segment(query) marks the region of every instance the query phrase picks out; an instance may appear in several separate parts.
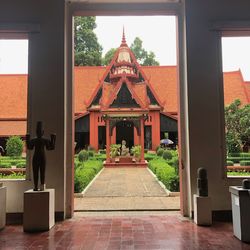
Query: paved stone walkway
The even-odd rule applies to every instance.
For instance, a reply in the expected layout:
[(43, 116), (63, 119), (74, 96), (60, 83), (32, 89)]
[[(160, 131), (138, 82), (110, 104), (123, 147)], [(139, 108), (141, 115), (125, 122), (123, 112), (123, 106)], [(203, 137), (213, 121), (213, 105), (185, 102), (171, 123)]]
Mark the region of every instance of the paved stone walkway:
[(151, 174), (147, 168), (105, 168), (84, 192), (82, 198), (75, 198), (75, 211), (106, 211), (114, 210), (112, 211), (121, 210), (166, 210), (179, 209), (180, 207), (179, 196), (169, 197), (165, 190), (160, 185), (156, 178)]

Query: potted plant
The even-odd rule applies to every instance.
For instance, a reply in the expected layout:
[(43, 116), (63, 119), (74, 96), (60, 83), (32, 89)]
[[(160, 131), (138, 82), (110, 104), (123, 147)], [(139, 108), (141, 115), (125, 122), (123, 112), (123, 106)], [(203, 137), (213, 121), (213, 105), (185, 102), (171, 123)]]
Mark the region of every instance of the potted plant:
[(131, 148), (131, 152), (136, 160), (139, 161), (141, 156), (141, 145), (136, 145)]
[(119, 158), (116, 157), (120, 155), (120, 152), (121, 144), (111, 144), (110, 147), (110, 154), (111, 158), (114, 158), (116, 163), (118, 160), (119, 162)]

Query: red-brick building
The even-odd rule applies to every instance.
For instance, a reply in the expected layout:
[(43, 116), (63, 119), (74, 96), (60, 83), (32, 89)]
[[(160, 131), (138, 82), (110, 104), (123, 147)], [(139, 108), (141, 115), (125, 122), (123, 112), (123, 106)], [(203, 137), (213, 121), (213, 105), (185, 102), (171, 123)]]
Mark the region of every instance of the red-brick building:
[[(122, 42), (109, 65), (105, 67), (101, 66), (83, 66), (75, 67), (74, 72), (75, 102), (75, 134), (76, 148), (83, 148), (90, 145), (97, 150), (104, 148), (108, 145), (120, 142), (125, 139), (129, 147), (139, 144), (148, 149), (155, 149), (159, 144), (165, 133), (167, 132), (170, 139), (177, 143), (177, 131), (178, 109), (177, 95), (178, 91), (177, 84), (177, 66), (143, 66), (139, 65), (134, 55), (126, 43), (124, 35), (123, 34)], [(23, 136), (26, 134), (27, 106), (27, 85), (28, 79), (27, 75), (0, 75), (0, 145), (5, 146), (5, 139), (11, 135), (19, 135)], [(240, 70), (236, 71), (224, 73), (224, 97), (225, 105), (229, 104), (239, 97), (243, 105), (250, 103), (250, 83), (244, 81)]]

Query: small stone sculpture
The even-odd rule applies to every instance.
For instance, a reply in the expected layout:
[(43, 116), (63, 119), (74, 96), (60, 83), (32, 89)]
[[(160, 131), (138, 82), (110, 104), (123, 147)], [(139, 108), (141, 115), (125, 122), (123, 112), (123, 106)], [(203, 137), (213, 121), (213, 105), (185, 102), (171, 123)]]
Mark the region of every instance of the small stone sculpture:
[(246, 179), (245, 178), (242, 182), (242, 188), (245, 189), (250, 189), (250, 180)]
[(43, 138), (44, 131), (42, 127), (42, 123), (43, 122), (39, 121), (37, 122), (36, 133), (37, 137), (32, 139), (30, 139), (30, 135), (28, 134), (26, 135), (26, 139), (27, 149), (31, 150), (35, 147), (35, 151), (33, 157), (32, 163), (33, 169), (34, 187), (33, 191), (38, 191), (38, 185), (39, 171), (40, 173), (40, 183), (41, 181), (40, 189), (42, 192), (45, 188), (45, 175), (46, 163), (45, 148), (48, 150), (54, 150), (55, 148), (56, 135), (54, 134), (49, 135), (51, 136), (50, 140), (45, 138)]
[(208, 187), (207, 172), (205, 168), (199, 168), (197, 172), (198, 177), (197, 180), (197, 194), (198, 196), (207, 197), (208, 195)]
[(129, 148), (126, 147), (126, 141), (124, 140), (122, 140), (121, 152), (121, 156), (129, 156), (130, 155), (129, 152)]

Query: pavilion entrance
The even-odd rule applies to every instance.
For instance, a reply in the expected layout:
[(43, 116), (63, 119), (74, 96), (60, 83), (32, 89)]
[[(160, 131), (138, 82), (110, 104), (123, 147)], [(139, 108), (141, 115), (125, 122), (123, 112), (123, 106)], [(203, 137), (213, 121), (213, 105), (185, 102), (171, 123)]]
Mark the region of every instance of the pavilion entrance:
[(134, 124), (130, 121), (121, 121), (116, 124), (116, 143), (118, 144), (122, 144), (122, 140), (125, 140), (126, 142), (126, 146), (130, 148), (130, 150), (133, 145), (134, 147)]

